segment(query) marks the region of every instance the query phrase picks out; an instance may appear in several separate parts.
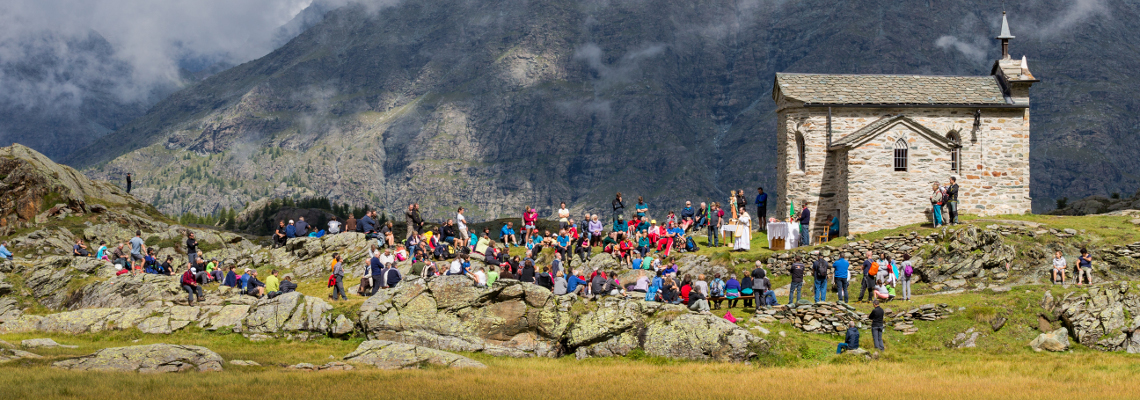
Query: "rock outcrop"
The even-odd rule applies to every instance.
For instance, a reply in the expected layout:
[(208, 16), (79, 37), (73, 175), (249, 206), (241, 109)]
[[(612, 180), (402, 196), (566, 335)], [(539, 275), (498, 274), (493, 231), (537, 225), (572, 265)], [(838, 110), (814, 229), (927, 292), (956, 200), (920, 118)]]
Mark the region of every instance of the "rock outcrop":
[(86, 356), (55, 362), (52, 366), (64, 369), (86, 371), (112, 371), (149, 373), (195, 371), (221, 371), (224, 360), (216, 353), (204, 347), (163, 344), (134, 346), (103, 349)]
[(1078, 342), (1085, 346), (1105, 351), (1127, 351), (1131, 353), (1140, 353), (1140, 297), (1127, 282), (1119, 282), (1091, 287), (1086, 294), (1068, 293), (1058, 302), (1047, 292), (1042, 305), (1050, 319), (1058, 318)]
[(636, 348), (641, 348), (651, 355), (703, 360), (742, 361), (749, 358), (749, 344), (766, 342), (747, 331), (712, 315), (696, 315), (679, 306), (610, 297), (586, 304), (573, 295), (554, 296), (544, 288), (511, 280), (498, 281), (489, 289), (475, 289), (466, 277), (443, 277), (412, 279), (394, 290), (382, 292), (366, 301), (361, 309), (360, 326), (370, 339), (387, 340), (444, 350), (481, 352), (516, 357), (574, 354), (579, 357), (623, 355)]
[(364, 341), (351, 353), (344, 357), (347, 362), (372, 365), (381, 369), (400, 369), (417, 368), (425, 364), (429, 364), (453, 368), (486, 368), (486, 366), (469, 358), (443, 351), (409, 344), (380, 340)]
[(1069, 341), (1068, 330), (1065, 328), (1060, 328), (1052, 332), (1042, 333), (1028, 344), (1033, 350), (1038, 352), (1042, 351), (1059, 352), (1068, 350), (1069, 346)]

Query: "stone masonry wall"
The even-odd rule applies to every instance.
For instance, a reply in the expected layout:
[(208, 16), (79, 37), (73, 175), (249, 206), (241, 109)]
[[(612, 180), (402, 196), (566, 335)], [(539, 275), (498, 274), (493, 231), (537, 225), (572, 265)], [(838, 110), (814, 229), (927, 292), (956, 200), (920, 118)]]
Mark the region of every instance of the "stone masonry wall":
[[(870, 143), (852, 150), (844, 158), (841, 151), (827, 152), (827, 108), (803, 108), (800, 103), (780, 101), (778, 105), (777, 150), (777, 195), (772, 215), (786, 217), (789, 195), (799, 209), (805, 201), (813, 211), (813, 238), (830, 222), (826, 217), (839, 209), (843, 233), (862, 233), (930, 220), (929, 189), (931, 181), (947, 182), (950, 176), (959, 176), (961, 213), (985, 216), (1028, 213), (1031, 208), (1029, 193), (1029, 115), (1027, 109), (983, 109), (980, 132), (973, 134), (973, 109), (931, 108), (832, 108), (832, 141), (836, 141), (884, 116), (902, 114), (942, 136), (958, 130), (962, 145), (960, 170), (952, 172), (948, 151), (933, 151), (938, 147), (913, 131), (892, 130), (883, 133)], [(910, 167), (907, 172), (893, 172), (893, 140), (887, 145), (887, 137), (905, 134), (911, 144)], [(797, 170), (796, 133), (803, 135), (806, 146), (806, 171)], [(844, 180), (839, 169), (845, 164), (849, 175)]]

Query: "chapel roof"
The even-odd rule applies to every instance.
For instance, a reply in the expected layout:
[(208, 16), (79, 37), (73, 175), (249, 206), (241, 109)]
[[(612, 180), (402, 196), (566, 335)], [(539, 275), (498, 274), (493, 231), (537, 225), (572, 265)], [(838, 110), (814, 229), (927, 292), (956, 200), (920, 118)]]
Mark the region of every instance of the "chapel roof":
[(772, 99), (778, 100), (780, 94), (789, 100), (802, 102), (806, 105), (851, 105), (874, 106), (924, 105), (947, 106), (1010, 106), (1014, 103), (1007, 98), (996, 76), (886, 75), (834, 74), (776, 73)]

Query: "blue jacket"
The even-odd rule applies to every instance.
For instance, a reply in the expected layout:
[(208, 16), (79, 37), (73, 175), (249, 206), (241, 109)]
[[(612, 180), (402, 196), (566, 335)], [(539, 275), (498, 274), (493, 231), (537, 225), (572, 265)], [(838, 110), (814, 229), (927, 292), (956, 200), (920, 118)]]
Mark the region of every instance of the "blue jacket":
[(296, 237), (296, 229), (294, 225), (287, 225), (285, 229), (286, 237), (288, 238), (292, 238)]
[(691, 207), (686, 207), (681, 210), (681, 217), (684, 218), (688, 218), (692, 219), (695, 215), (695, 210)]
[(237, 284), (237, 279), (236, 275), (233, 271), (229, 271), (225, 277), (223, 285), (230, 287), (235, 287)]
[(246, 273), (242, 275), (240, 279), (241, 283), (240, 285), (243, 290), (245, 290), (251, 277), (248, 273)]
[(835, 277), (847, 277), (850, 264), (845, 258), (840, 258), (832, 264), (835, 271)]
[(628, 224), (624, 221), (618, 220), (613, 223), (613, 231), (618, 232), (624, 232), (628, 230)]
[(370, 264), (371, 274), (375, 282), (379, 282), (382, 277), (382, 273), (383, 267), (378, 257), (371, 257)]
[(11, 259), (13, 254), (4, 246), (0, 244), (0, 258), (7, 259)]
[(515, 232), (512, 228), (508, 228), (508, 227), (509, 226), (505, 225), (501, 228), (501, 236), (504, 237), (508, 236), (512, 236), (516, 233)]
[(585, 281), (576, 275), (571, 275), (570, 279), (567, 280), (567, 293), (570, 293), (576, 290), (579, 285), (587, 283)]
[(766, 203), (768, 195), (765, 193), (761, 193), (756, 196), (755, 202), (756, 206), (761, 207), (766, 207)]
[(851, 327), (846, 331), (845, 342), (848, 346), (848, 350), (854, 350), (859, 348), (860, 333), (858, 329), (854, 327)]
[(376, 222), (369, 216), (367, 215), (361, 218), (359, 222), (363, 231), (365, 233), (377, 230), (376, 229)]

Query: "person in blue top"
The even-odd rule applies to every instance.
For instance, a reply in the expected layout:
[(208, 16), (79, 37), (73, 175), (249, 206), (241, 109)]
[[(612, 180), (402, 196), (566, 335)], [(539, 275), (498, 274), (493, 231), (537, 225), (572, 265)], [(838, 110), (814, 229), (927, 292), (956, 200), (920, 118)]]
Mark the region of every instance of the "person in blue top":
[(692, 206), (691, 201), (686, 201), (686, 205), (681, 211), (681, 220), (680, 224), (685, 231), (694, 224), (695, 220), (695, 210)]
[(243, 293), (247, 290), (248, 283), (251, 277), (250, 272), (251, 271), (249, 268), (245, 268), (243, 275), (240, 278), (240, 283), (241, 289)]
[(234, 267), (230, 266), (226, 275), (224, 281), (223, 285), (233, 288), (237, 285), (237, 277), (234, 271)]
[(5, 242), (0, 243), (0, 259), (12, 260), (13, 253), (7, 249), (8, 241), (3, 241)]
[(635, 254), (631, 262), (631, 268), (637, 270), (637, 269), (641, 269), (643, 260), (641, 256), (639, 254)]
[(758, 187), (758, 193), (755, 199), (755, 203), (757, 210), (756, 218), (758, 222), (757, 227), (758, 231), (766, 231), (766, 224), (767, 220), (766, 213), (766, 206), (768, 195), (764, 191), (762, 187)]
[(838, 216), (832, 215), (831, 222), (828, 233), (828, 240), (834, 239), (839, 236), (839, 228), (840, 222)]
[(384, 266), (380, 260), (378, 254), (374, 253), (369, 262), (371, 275), (373, 281), (371, 291), (369, 296), (375, 295), (383, 284), (383, 270)]
[(293, 220), (289, 220), (287, 225), (285, 229), (286, 237), (287, 238), (295, 238), (296, 236), (296, 228)]
[(811, 219), (811, 213), (806, 203), (805, 203), (797, 220), (800, 224), (800, 239), (799, 246), (811, 246), (811, 241), (810, 227)]
[(841, 354), (845, 350), (849, 351), (858, 349), (859, 345), (860, 335), (858, 330), (854, 321), (850, 321), (848, 330), (846, 331), (845, 340), (843, 343), (839, 343), (837, 347), (837, 354)]
[(831, 265), (834, 270), (834, 277), (837, 293), (838, 301), (846, 303), (849, 302), (849, 294), (848, 290), (849, 282), (849, 270), (850, 264), (842, 254), (840, 254), (838, 259)]
[(584, 295), (586, 286), (586, 281), (579, 276), (581, 275), (580, 271), (575, 270), (567, 281), (567, 290), (566, 294), (576, 294), (580, 296)]
[(649, 288), (647, 291), (646, 301), (653, 301), (656, 299), (656, 295), (661, 289), (663, 285), (663, 275), (662, 271), (658, 271), (655, 276), (652, 280)]
[(651, 225), (650, 224), (648, 219), (646, 218), (641, 218), (639, 223), (638, 223), (636, 227), (637, 231), (638, 231), (643, 234), (647, 233)]
[(512, 243), (515, 247), (519, 247), (513, 226), (512, 222), (507, 222), (501, 229), (501, 239), (505, 246), (509, 247)]
[(561, 254), (563, 260), (568, 258), (569, 254), (570, 237), (566, 229), (561, 229), (556, 239), (557, 242), (556, 247), (556, 251)]
[(628, 230), (628, 225), (622, 216), (619, 215), (613, 224), (613, 232), (617, 232), (619, 236), (619, 240), (622, 240), (626, 231)]

